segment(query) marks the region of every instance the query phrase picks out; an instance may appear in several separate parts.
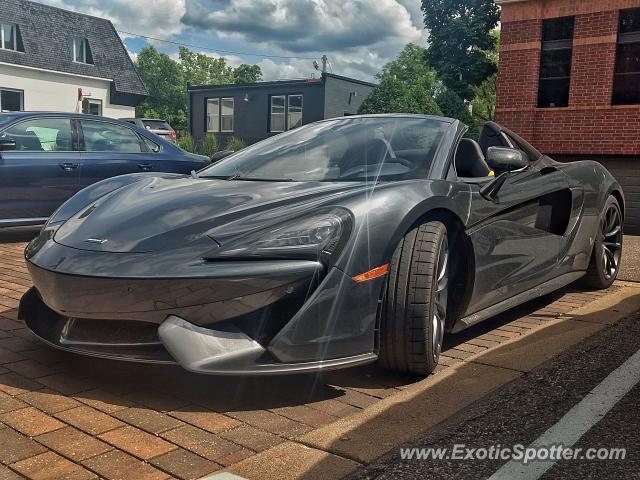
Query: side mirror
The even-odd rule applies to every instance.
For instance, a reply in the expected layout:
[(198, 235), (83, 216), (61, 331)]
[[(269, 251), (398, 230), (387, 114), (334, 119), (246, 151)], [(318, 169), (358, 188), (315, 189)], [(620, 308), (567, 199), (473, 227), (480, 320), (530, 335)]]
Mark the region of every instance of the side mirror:
[(16, 141), (12, 139), (4, 138), (0, 138), (0, 151), (4, 151), (15, 150), (16, 148)]
[(217, 162), (226, 157), (236, 152), (233, 150), (223, 150), (216, 153), (211, 156), (211, 162), (213, 163)]
[(497, 172), (509, 172), (526, 168), (529, 164), (528, 159), (523, 152), (517, 149), (493, 146), (488, 148), (487, 155), (487, 165), (493, 170)]

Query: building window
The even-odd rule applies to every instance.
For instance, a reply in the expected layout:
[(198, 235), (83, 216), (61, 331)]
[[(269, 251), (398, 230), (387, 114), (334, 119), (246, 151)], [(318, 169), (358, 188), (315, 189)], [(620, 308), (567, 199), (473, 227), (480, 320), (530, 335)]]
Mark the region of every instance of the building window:
[(303, 99), (303, 95), (299, 94), (293, 95), (277, 95), (271, 96), (270, 105), (270, 131), (275, 133), (296, 128), (302, 125)]
[(82, 113), (95, 115), (102, 116), (102, 100), (98, 99), (84, 98), (82, 102)]
[(13, 24), (1, 24), (0, 29), (0, 46), (2, 49), (13, 50), (18, 50), (18, 40), (17, 25)]
[(7, 89), (0, 89), (0, 111), (5, 112), (20, 111), (24, 109), (23, 96), (23, 91), (19, 90)]
[(640, 103), (640, 8), (624, 10), (620, 12), (618, 40), (615, 68), (612, 102), (614, 104), (636, 104)]
[(286, 96), (281, 95), (271, 97), (270, 120), (270, 132), (284, 132), (286, 128), (285, 107), (285, 100)]
[(298, 127), (302, 125), (302, 111), (303, 95), (289, 95), (288, 98), (288, 129), (293, 129)]
[(208, 98), (206, 101), (206, 118), (207, 116), (206, 129), (207, 132), (234, 132), (234, 98), (230, 97), (224, 97), (222, 98)]
[(538, 108), (561, 107), (568, 107), (569, 95), (573, 38), (574, 30), (574, 16), (543, 20), (542, 29), (542, 45), (539, 82), (538, 103)]
[(73, 38), (73, 61), (78, 63), (93, 64), (93, 60), (90, 49), (89, 44), (87, 39), (83, 38)]
[(207, 125), (206, 132), (218, 132), (220, 124), (219, 119), (219, 109), (220, 103), (218, 98), (207, 99), (207, 110), (206, 108), (207, 116)]
[(234, 98), (221, 98), (221, 112), (220, 116), (221, 122), (221, 132), (233, 132), (234, 128)]

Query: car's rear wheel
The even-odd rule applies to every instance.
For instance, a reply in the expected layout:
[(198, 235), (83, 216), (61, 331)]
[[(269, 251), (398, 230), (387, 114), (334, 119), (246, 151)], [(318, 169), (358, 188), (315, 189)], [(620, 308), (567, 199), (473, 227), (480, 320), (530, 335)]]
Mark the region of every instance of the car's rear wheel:
[(586, 274), (584, 278), (584, 283), (588, 288), (599, 289), (606, 289), (612, 284), (618, 275), (622, 250), (622, 246), (623, 236), (622, 232), (623, 224), (621, 209), (617, 200), (614, 196), (609, 196), (605, 204), (600, 220), (600, 224), (597, 236), (595, 240), (589, 266)]
[(396, 248), (391, 261), (389, 274), (383, 300), (380, 322), (380, 362), (385, 368), (402, 373), (430, 374), (437, 365), (443, 342), (447, 309), (449, 274), (449, 249), (446, 226), (442, 223), (437, 221), (430, 221), (408, 232)]

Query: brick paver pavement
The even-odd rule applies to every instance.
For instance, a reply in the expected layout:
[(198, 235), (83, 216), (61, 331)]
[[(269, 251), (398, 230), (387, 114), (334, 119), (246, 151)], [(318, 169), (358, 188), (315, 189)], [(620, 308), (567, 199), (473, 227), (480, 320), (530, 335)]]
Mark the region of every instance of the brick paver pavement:
[[(258, 378), (197, 376), (177, 367), (124, 363), (78, 356), (53, 350), (39, 343), (17, 318), (18, 301), (31, 284), (22, 255), (29, 232), (16, 231), (0, 236), (0, 478), (134, 478), (139, 479), (198, 478), (365, 408), (411, 384), (417, 379), (392, 374), (370, 366), (315, 376), (311, 375)], [(604, 294), (566, 290), (529, 303), (448, 339), (437, 371), (442, 371), (472, 355), (519, 336)]]

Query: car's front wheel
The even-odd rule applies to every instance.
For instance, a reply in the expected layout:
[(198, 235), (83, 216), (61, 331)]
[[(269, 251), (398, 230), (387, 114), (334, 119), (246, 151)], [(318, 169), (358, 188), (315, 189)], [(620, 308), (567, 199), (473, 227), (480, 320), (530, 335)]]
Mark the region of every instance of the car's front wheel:
[(380, 362), (384, 367), (397, 372), (421, 374), (425, 375), (431, 373), (438, 363), (443, 341), (447, 308), (449, 273), (449, 247), (446, 227), (442, 222), (430, 221), (408, 232), (396, 248), (391, 261), (389, 275), (383, 298), (383, 305), (380, 321)]

